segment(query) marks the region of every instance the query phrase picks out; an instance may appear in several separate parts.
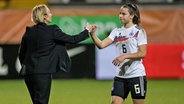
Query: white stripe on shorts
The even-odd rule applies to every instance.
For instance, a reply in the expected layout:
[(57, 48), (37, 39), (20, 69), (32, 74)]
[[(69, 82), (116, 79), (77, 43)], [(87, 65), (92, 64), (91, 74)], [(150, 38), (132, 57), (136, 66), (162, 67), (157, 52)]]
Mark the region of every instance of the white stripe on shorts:
[(141, 96), (144, 96), (145, 92), (144, 94), (144, 77), (142, 76), (143, 77), (139, 77), (140, 85), (141, 92)]

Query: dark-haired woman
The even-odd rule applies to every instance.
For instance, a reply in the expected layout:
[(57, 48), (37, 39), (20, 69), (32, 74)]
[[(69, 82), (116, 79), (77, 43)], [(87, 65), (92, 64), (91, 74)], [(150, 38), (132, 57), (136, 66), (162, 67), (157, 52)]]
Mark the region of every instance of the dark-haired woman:
[(127, 97), (130, 92), (133, 102), (133, 104), (143, 104), (145, 103), (146, 91), (146, 87), (147, 83), (145, 69), (143, 63), (142, 65), (142, 60), (146, 55), (146, 51), (147, 37), (145, 32), (143, 28), (139, 26), (140, 20), (140, 16), (138, 7), (134, 4), (125, 4), (120, 8), (119, 17), (120, 21), (123, 25), (123, 26), (119, 28), (115, 28), (110, 34), (108, 37), (101, 41), (97, 36), (96, 34), (95, 36), (96, 26), (91, 33), (91, 36), (96, 46), (101, 49), (106, 47), (113, 43), (113, 41), (116, 45), (117, 57), (116, 56), (112, 62), (113, 64), (118, 67), (117, 72), (114, 78), (114, 81), (111, 93), (112, 100), (111, 104), (124, 104), (124, 101)]

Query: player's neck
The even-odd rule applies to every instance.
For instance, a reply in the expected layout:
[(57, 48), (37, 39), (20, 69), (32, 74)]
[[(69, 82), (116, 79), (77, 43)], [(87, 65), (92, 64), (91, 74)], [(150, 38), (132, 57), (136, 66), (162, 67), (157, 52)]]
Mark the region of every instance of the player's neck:
[(133, 26), (134, 25), (136, 25), (132, 23), (132, 22), (130, 23), (124, 24), (125, 29), (126, 28), (129, 28)]

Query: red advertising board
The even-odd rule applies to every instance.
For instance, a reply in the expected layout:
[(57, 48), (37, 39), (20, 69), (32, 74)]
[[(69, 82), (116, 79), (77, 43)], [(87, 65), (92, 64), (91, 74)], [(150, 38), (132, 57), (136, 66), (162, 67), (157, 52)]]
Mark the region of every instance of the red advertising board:
[(147, 77), (150, 78), (184, 78), (184, 44), (158, 44), (160, 45), (154, 44), (149, 44), (147, 48), (147, 53), (146, 57), (145, 57), (143, 62), (146, 68)]

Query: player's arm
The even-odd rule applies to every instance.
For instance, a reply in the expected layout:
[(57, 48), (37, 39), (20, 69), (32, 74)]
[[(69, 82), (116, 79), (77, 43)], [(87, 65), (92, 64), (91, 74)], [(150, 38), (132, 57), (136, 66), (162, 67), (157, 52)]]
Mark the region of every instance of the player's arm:
[(97, 47), (100, 49), (102, 49), (106, 47), (112, 43), (113, 41), (108, 37), (101, 41), (94, 33), (92, 36), (91, 34), (92, 39)]
[(147, 45), (145, 44), (138, 46), (138, 51), (134, 53), (127, 53), (123, 54), (118, 57), (114, 59), (112, 63), (116, 66), (116, 65), (119, 66), (122, 61), (126, 59), (141, 59), (145, 57), (146, 55), (146, 51)]
[(111, 44), (112, 44), (113, 41), (108, 37), (101, 41), (97, 36), (96, 34), (95, 36), (96, 27), (95, 25), (92, 31), (93, 32), (90, 32), (92, 39), (95, 45), (100, 49), (102, 49), (106, 47)]
[(138, 46), (138, 52), (130, 54), (125, 54), (121, 57), (124, 57), (126, 59), (141, 59), (145, 57), (146, 55), (146, 44)]

